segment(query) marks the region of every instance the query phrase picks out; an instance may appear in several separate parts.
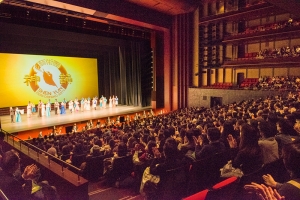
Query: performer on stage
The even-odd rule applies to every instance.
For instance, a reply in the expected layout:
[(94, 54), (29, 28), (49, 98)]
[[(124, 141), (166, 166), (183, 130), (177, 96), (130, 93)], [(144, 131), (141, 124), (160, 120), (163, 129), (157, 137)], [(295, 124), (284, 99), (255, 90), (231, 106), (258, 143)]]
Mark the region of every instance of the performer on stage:
[(111, 109), (112, 105), (112, 99), (110, 95), (109, 102), (109, 106)]
[(94, 110), (96, 110), (97, 104), (97, 100), (94, 96), (93, 101), (93, 106)]
[(69, 109), (72, 114), (74, 108), (73, 105), (74, 104), (72, 100), (70, 100), (69, 103)]
[(107, 99), (108, 98), (104, 97), (103, 102), (103, 107), (106, 108), (107, 103)]
[(11, 123), (14, 123), (14, 118), (15, 112), (13, 108), (11, 107), (10, 106), (10, 111)]
[(85, 102), (84, 98), (82, 98), (81, 103), (81, 111), (83, 112), (85, 108)]
[(76, 109), (76, 102), (78, 101), (77, 97), (76, 97), (73, 102), (73, 110), (75, 113)]
[(45, 116), (46, 114), (46, 107), (44, 103), (42, 103), (42, 116)]
[(115, 106), (118, 106), (118, 97), (116, 95), (115, 100)]
[(49, 117), (50, 115), (51, 108), (51, 104), (49, 100), (48, 103), (46, 105), (46, 116)]
[(86, 107), (87, 110), (90, 110), (90, 97), (88, 97)]
[(102, 96), (99, 100), (99, 105), (101, 110), (103, 107), (103, 94)]
[(75, 110), (76, 112), (80, 110), (79, 102), (77, 98), (74, 103), (75, 107)]
[(50, 105), (50, 113), (51, 111), (51, 100), (49, 98), (48, 102)]
[(42, 104), (41, 100), (39, 100), (38, 107), (38, 117), (42, 117), (42, 106), (43, 102)]
[(29, 102), (27, 106), (27, 117), (30, 118), (32, 114), (32, 105), (30, 101)]
[(16, 122), (21, 122), (21, 112), (18, 108), (17, 106), (15, 113), (16, 115)]
[(36, 113), (36, 109), (35, 106), (36, 108), (35, 104), (32, 104), (32, 114)]
[(115, 98), (113, 94), (112, 99), (112, 107), (115, 107)]
[(61, 102), (60, 114), (66, 114), (65, 105), (67, 105), (63, 102)]
[(56, 116), (58, 113), (59, 105), (59, 101), (58, 103), (57, 99), (55, 99), (54, 107), (55, 113)]

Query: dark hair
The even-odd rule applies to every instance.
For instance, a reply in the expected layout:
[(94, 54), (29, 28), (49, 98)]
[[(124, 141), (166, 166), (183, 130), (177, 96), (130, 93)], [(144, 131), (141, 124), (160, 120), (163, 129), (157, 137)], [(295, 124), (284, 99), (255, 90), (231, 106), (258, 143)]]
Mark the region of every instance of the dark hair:
[(15, 168), (15, 166), (19, 161), (19, 157), (16, 151), (12, 150), (5, 152), (2, 159), (2, 169), (5, 171), (9, 171)]
[(156, 147), (156, 142), (151, 140), (150, 140), (147, 145), (148, 150), (148, 154), (149, 153), (153, 155), (153, 153), (152, 148), (155, 147)]
[(292, 176), (296, 176), (291, 178), (299, 178), (300, 176), (300, 141), (298, 141), (293, 143), (288, 144), (283, 147), (282, 151), (284, 162), (286, 169), (292, 172)]
[(287, 135), (294, 136), (298, 136), (298, 134), (296, 130), (294, 128), (292, 124), (290, 124), (288, 120), (281, 118), (280, 118), (277, 123), (281, 129), (281, 133)]
[(176, 158), (177, 154), (178, 156), (177, 142), (172, 138), (168, 138), (165, 142), (165, 143), (163, 147), (163, 151), (166, 158), (167, 159), (172, 159)]
[(190, 128), (186, 133), (185, 135), (190, 143), (191, 141), (192, 143), (193, 139), (194, 133)]
[(209, 136), (210, 141), (216, 141), (220, 139), (221, 135), (220, 130), (217, 128), (211, 127), (213, 128), (208, 128), (207, 132), (208, 138)]
[(261, 121), (258, 126), (260, 131), (261, 132), (262, 132), (264, 137), (266, 138), (273, 137), (277, 134), (276, 127), (275, 125), (269, 122), (265, 121)]
[(119, 157), (122, 157), (127, 155), (127, 145), (125, 143), (121, 142), (118, 146), (118, 148), (117, 153)]
[(251, 125), (247, 124), (243, 124), (241, 130), (241, 135), (239, 148), (242, 149), (246, 148), (259, 147), (258, 144), (258, 140), (259, 138), (256, 131)]
[(223, 136), (221, 137), (227, 138), (229, 134), (233, 135), (233, 137), (236, 137), (234, 127), (232, 121), (225, 121), (223, 125), (223, 130), (222, 134)]

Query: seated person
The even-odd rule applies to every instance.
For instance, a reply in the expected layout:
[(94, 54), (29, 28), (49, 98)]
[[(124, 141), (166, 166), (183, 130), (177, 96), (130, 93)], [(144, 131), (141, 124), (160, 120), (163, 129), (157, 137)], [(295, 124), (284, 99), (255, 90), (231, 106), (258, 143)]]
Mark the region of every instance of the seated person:
[(300, 142), (298, 141), (293, 142), (295, 143), (291, 143), (284, 146), (282, 152), (284, 164), (287, 170), (291, 172), (291, 180), (285, 183), (281, 184), (282, 183), (277, 183), (270, 174), (264, 175), (263, 176), (266, 185), (270, 186), (275, 189), (268, 192), (264, 192), (266, 187), (262, 184), (261, 185), (254, 183), (245, 186), (245, 189), (251, 191), (255, 190), (255, 192), (259, 192), (259, 196), (263, 197), (263, 199), (270, 199), (271, 195), (275, 193), (277, 200), (279, 196), (283, 196), (288, 200), (296, 200), (300, 199), (300, 186), (299, 188), (300, 182)]
[[(28, 199), (31, 194), (32, 188), (32, 180), (36, 178), (36, 175), (39, 170), (38, 170), (37, 166), (33, 164), (26, 167), (19, 180), (15, 175), (15, 173), (20, 167), (20, 158), (17, 152), (13, 150), (12, 150), (5, 152), (2, 159), (2, 170), (0, 170), (0, 188), (4, 193), (7, 197), (7, 198), (11, 200), (18, 199)], [(24, 187), (22, 188), (23, 183)]]
[(213, 128), (208, 128), (207, 133), (207, 137), (209, 141), (209, 144), (205, 145), (204, 144), (201, 148), (199, 141), (197, 140), (195, 140), (196, 145), (196, 149), (195, 154), (197, 160), (199, 159), (203, 159), (214, 155), (214, 154), (223, 152), (226, 150), (225, 145), (221, 142), (220, 141), (221, 134), (219, 129), (217, 128), (211, 127)]

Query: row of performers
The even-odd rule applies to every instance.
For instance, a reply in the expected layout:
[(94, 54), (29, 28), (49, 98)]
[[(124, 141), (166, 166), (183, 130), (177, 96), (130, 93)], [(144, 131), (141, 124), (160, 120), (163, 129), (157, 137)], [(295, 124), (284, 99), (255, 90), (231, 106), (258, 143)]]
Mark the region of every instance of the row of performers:
[[(108, 100), (108, 106), (107, 103), (107, 98), (102, 96), (98, 101), (98, 97), (95, 97), (91, 100), (90, 98), (82, 98), (82, 100), (81, 101), (76, 98), (75, 101), (71, 100), (67, 102), (65, 99), (61, 102), (59, 103), (56, 98), (54, 104), (55, 115), (56, 114), (66, 114), (66, 110), (68, 106), (71, 113), (75, 111), (80, 111), (91, 110), (91, 101), (92, 103), (92, 107), (95, 111), (96, 110), (98, 105), (99, 105), (100, 109), (110, 107), (114, 107), (118, 106), (118, 97), (111, 96)], [(31, 117), (32, 113), (38, 112), (39, 116), (50, 116), (51, 108), (51, 103), (49, 98), (49, 102), (45, 104), (40, 100), (38, 104), (37, 105), (37, 111), (36, 109), (34, 104), (33, 104), (29, 101), (28, 105), (27, 106), (27, 117)]]

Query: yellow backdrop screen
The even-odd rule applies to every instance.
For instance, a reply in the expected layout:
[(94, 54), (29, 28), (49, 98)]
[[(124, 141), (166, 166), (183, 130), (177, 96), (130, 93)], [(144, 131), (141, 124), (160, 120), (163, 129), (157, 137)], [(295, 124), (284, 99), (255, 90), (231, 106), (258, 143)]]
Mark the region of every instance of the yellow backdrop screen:
[(58, 56), (29, 55), (21, 54), (10, 54), (0, 53), (0, 59), (1, 63), (0, 72), (1, 76), (0, 83), (1, 87), (0, 94), (0, 107), (5, 107), (27, 105), (29, 100), (36, 105), (40, 99), (45, 103), (50, 99), (52, 104), (56, 98), (60, 103), (65, 98), (66, 101), (90, 97), (98, 96), (98, 92), (97, 59), (93, 58), (62, 57)]

